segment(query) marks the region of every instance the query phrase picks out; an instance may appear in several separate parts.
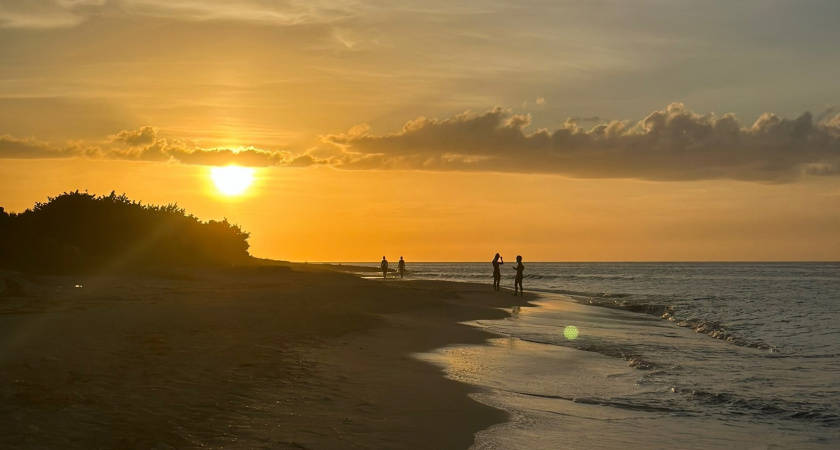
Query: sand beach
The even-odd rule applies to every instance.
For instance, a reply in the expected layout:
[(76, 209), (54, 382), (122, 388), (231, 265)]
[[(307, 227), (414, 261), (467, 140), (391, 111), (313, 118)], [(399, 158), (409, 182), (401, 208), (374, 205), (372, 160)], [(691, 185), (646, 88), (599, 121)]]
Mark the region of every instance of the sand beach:
[(505, 317), (513, 304), (524, 301), (486, 286), (443, 282), (366, 279), (313, 264), (287, 264), (282, 266), (170, 271), (143, 275), (36, 276), (3, 271), (5, 290), (0, 299), (0, 448), (291, 448), (300, 449), (417, 448), (464, 449), (472, 445), (474, 433), (507, 419), (507, 413), (475, 402), (467, 395), (477, 389), (445, 378), (442, 369), (410, 355), (451, 344), (480, 343), (493, 336), (461, 322)]

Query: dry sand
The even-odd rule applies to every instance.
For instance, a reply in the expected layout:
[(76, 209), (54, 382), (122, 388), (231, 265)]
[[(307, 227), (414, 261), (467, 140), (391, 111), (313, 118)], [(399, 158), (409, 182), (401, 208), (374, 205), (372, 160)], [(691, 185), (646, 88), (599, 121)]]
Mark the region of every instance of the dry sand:
[(205, 271), (179, 271), (160, 276), (36, 277), (0, 271), (12, 287), (0, 296), (0, 448), (129, 448), (464, 449), (473, 443), (473, 433), (506, 419), (506, 413), (474, 402), (466, 395), (475, 388), (444, 378), (442, 370), (409, 355), (454, 343), (480, 343), (490, 335), (457, 322), (500, 317), (522, 300), (488, 286), (415, 281), (361, 279), (353, 275), (323, 271), (312, 265), (283, 267), (258, 267)]

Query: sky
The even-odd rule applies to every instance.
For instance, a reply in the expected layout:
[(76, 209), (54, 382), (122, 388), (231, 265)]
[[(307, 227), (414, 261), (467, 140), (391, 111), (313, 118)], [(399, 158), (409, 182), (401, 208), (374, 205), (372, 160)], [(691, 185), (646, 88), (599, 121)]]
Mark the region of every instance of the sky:
[[(108, 195), (112, 190), (149, 205), (175, 203), (204, 220), (226, 218), (251, 233), (252, 256), (295, 261), (378, 261), (383, 257), (413, 261), (489, 261), (496, 252), (528, 261), (741, 261), (840, 260), (840, 2), (833, 0), (642, 0), (426, 1), (422, 2), (285, 0), (0, 0), (0, 207), (18, 213), (63, 192), (77, 190)], [(233, 164), (253, 168), (254, 181), (241, 195), (226, 195), (213, 184), (211, 168)]]

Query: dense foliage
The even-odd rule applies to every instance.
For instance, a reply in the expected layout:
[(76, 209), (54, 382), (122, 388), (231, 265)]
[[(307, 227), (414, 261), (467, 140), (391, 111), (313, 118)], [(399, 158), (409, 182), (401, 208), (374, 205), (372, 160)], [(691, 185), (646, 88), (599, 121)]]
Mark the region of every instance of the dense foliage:
[(138, 269), (183, 266), (234, 264), (248, 259), (248, 234), (226, 220), (203, 222), (175, 204), (162, 206), (146, 205), (130, 200), (124, 195), (95, 196), (84, 192), (75, 191), (61, 194), (18, 214), (9, 214), (0, 209), (0, 268), (53, 273), (98, 270)]

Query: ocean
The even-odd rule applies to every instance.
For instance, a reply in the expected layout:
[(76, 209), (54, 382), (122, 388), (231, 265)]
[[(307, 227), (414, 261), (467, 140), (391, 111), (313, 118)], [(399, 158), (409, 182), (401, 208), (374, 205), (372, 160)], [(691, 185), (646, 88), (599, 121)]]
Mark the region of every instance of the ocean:
[[(450, 378), (482, 387), (475, 400), (510, 412), (513, 420), (478, 433), (473, 449), (610, 448), (840, 448), (840, 263), (527, 263), (524, 290), (543, 294), (534, 307), (511, 307), (509, 318), (471, 323), (499, 335), (486, 345), (446, 347), (417, 357), (441, 365)], [(486, 283), (492, 290), (492, 266), (488, 263), (409, 263), (409, 278)], [(511, 295), (514, 271), (503, 265), (502, 291), (497, 295)]]

